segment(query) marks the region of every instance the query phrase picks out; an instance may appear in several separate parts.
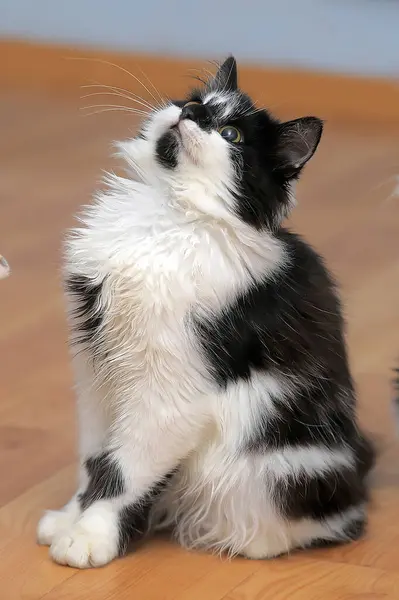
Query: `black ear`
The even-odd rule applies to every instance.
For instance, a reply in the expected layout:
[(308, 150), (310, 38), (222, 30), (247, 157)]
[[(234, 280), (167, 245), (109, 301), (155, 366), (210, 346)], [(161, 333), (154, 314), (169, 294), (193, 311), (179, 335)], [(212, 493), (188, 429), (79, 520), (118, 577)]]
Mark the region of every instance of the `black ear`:
[(279, 127), (277, 152), (280, 164), (278, 168), (286, 172), (287, 176), (296, 176), (315, 152), (319, 143), (323, 129), (323, 122), (319, 119), (315, 117), (304, 117), (298, 119), (283, 123)]
[(220, 66), (215, 76), (214, 80), (214, 84), (220, 89), (227, 91), (231, 91), (236, 90), (238, 86), (237, 67), (236, 61), (233, 56), (229, 56)]

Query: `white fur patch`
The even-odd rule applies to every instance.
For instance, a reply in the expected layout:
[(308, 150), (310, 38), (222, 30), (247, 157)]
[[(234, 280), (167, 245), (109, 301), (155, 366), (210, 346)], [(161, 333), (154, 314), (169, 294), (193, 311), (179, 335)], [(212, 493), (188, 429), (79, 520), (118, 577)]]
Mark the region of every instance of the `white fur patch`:
[(55, 538), (65, 532), (67, 532), (77, 519), (80, 514), (80, 509), (75, 499), (72, 499), (63, 509), (58, 511), (52, 510), (47, 511), (40, 520), (37, 529), (37, 540), (40, 545), (45, 545), (50, 546)]
[(219, 109), (222, 108), (221, 118), (226, 121), (234, 115), (236, 111), (238, 106), (237, 101), (237, 96), (233, 93), (213, 91), (209, 93), (205, 96), (203, 100), (204, 104), (212, 103), (212, 105), (217, 106)]
[(55, 536), (50, 547), (50, 554), (55, 562), (77, 568), (99, 567), (105, 565), (118, 555), (119, 524), (118, 517), (106, 501), (100, 501), (86, 510), (82, 517), (72, 526)]
[(296, 447), (286, 447), (280, 450), (271, 452), (266, 454), (267, 468), (268, 472), (276, 478), (283, 478), (287, 476), (297, 477), (304, 475), (311, 477), (316, 474), (324, 474), (335, 469), (339, 469), (343, 467), (350, 468), (354, 467), (353, 456), (349, 449), (347, 452), (340, 450), (331, 450), (315, 445), (316, 446)]

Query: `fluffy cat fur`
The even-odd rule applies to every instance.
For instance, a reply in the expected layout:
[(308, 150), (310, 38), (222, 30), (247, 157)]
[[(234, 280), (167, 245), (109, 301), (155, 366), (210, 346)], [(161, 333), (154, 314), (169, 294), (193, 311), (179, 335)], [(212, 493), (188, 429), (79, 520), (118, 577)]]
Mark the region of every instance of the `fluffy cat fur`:
[(281, 225), (294, 203), (293, 185), (307, 161), (313, 156), (322, 134), (322, 122), (312, 116), (281, 123), (264, 110), (257, 109), (249, 97), (238, 88), (236, 62), (231, 56), (221, 65), (215, 77), (184, 100), (160, 107), (150, 115), (136, 138), (119, 145), (120, 153), (135, 174), (124, 179), (110, 174), (107, 188), (84, 213), (81, 226), (70, 234), (66, 248), (65, 278), (78, 403), (80, 467), (78, 491), (62, 510), (46, 512), (38, 526), (38, 542), (49, 545), (54, 561), (80, 568), (104, 565), (127, 550), (129, 544), (158, 527), (172, 527), (182, 546), (259, 558), (275, 557), (293, 549), (356, 540), (364, 531), (368, 495), (366, 477), (373, 463), (373, 449), (357, 425), (355, 393), (347, 361), (340, 304), (332, 278), (313, 248)]

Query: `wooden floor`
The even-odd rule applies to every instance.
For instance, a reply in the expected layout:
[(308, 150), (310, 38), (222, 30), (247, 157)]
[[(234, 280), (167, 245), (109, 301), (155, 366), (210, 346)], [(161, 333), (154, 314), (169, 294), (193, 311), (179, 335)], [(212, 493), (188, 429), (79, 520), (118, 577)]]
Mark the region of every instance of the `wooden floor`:
[(167, 540), (153, 541), (139, 551), (100, 570), (80, 572), (51, 563), (47, 549), (35, 545), (35, 525), (43, 509), (62, 505), (74, 489), (74, 403), (66, 343), (66, 332), (60, 284), (60, 247), (63, 231), (73, 223), (73, 214), (80, 204), (87, 202), (101, 175), (101, 169), (112, 166), (108, 156), (112, 139), (126, 137), (135, 127), (130, 115), (113, 112), (84, 118), (78, 113), (78, 101), (0, 90), (0, 251), (9, 261), (14, 271), (9, 279), (0, 282), (0, 341), (1, 347), (0, 410), (0, 598), (6, 600), (123, 599), (153, 600), (300, 600), (399, 599), (399, 455), (390, 408), (390, 371), (399, 355), (399, 198), (390, 197), (399, 167), (399, 133), (376, 128), (373, 124), (327, 124), (322, 145), (299, 186), (299, 203), (291, 224), (307, 236), (324, 255), (342, 283), (349, 324), (350, 355), (359, 390), (361, 420), (377, 437), (382, 451), (375, 478), (368, 539), (339, 549), (306, 552), (267, 562), (236, 560), (229, 562), (213, 557), (183, 551)]

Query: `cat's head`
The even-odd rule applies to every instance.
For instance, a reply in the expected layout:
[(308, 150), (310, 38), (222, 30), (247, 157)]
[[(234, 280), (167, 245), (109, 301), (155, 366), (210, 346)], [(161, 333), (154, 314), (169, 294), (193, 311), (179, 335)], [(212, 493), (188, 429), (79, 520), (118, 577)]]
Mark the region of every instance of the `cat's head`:
[(299, 175), (306, 162), (314, 155), (322, 133), (322, 121), (314, 117), (306, 117), (283, 123), (272, 117), (267, 111), (257, 108), (249, 97), (238, 88), (236, 60), (230, 56), (220, 67), (215, 75), (201, 89), (192, 91), (185, 100), (173, 102), (154, 111), (143, 125), (138, 137), (123, 146), (123, 154), (145, 182), (162, 188), (171, 198), (178, 199), (202, 212), (219, 218), (237, 216), (257, 228), (277, 228), (292, 204), (291, 184)]

